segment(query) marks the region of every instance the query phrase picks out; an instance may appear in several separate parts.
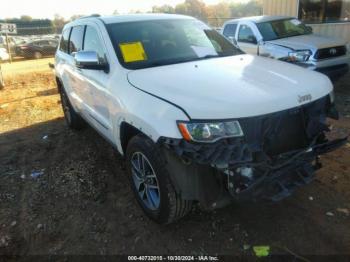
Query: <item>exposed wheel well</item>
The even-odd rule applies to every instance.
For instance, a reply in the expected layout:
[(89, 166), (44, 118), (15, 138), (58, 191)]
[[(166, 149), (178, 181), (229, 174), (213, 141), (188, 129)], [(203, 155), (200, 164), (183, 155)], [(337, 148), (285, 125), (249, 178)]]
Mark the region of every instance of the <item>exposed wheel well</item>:
[(57, 76), (56, 78), (56, 82), (59, 93), (60, 92), (63, 86), (63, 85), (61, 81)]
[(120, 139), (123, 152), (126, 153), (126, 151), (129, 141), (135, 136), (139, 134), (142, 134), (142, 132), (133, 126), (125, 122), (123, 122), (120, 127)]

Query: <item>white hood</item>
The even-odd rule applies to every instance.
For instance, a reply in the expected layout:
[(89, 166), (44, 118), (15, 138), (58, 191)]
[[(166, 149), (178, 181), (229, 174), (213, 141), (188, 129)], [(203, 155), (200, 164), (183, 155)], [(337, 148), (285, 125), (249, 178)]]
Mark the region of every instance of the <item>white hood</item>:
[(183, 108), (192, 119), (223, 119), (249, 117), (275, 112), (299, 106), (310, 101), (299, 103), (299, 96), (312, 96), (312, 102), (330, 93), (333, 86), (327, 77), (319, 73), (307, 70), (297, 66), (267, 58), (244, 55), (230, 57), (209, 59), (200, 61), (176, 64), (132, 71), (127, 75), (131, 84), (145, 91), (169, 101)]
[(309, 34), (311, 35), (306, 35), (296, 36), (285, 38), (269, 41), (266, 42), (270, 43), (280, 45), (291, 48), (291, 49), (296, 50), (303, 50), (307, 49), (315, 51), (319, 49), (346, 45), (346, 42), (344, 40), (322, 36), (321, 36), (314, 34)]

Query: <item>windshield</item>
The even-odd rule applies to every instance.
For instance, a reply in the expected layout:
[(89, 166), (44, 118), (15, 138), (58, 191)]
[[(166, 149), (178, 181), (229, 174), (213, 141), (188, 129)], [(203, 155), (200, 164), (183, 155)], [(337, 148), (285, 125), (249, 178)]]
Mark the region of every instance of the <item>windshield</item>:
[(199, 60), (204, 59), (209, 59), (214, 57), (231, 56), (243, 53), (216, 31), (210, 28), (200, 21), (192, 19), (174, 19), (172, 20), (159, 20), (143, 21), (108, 24), (107, 29), (121, 64), (128, 69), (138, 69)]
[(257, 23), (257, 26), (264, 40), (266, 41), (289, 37), (303, 35), (312, 33), (311, 32), (307, 26), (300, 21), (296, 19), (287, 19), (283, 20), (279, 20), (267, 22)]

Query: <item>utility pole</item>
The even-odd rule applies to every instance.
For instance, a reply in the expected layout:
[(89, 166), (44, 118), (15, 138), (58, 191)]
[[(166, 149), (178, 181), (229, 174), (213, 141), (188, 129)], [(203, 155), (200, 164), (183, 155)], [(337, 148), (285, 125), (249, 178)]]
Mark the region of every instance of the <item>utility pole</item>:
[(7, 31), (5, 35), (6, 37), (7, 51), (8, 51), (10, 63), (12, 63), (12, 58), (11, 49), (8, 36), (8, 35)]
[(4, 88), (5, 84), (3, 78), (3, 76), (1, 66), (1, 61), (0, 63), (0, 90)]

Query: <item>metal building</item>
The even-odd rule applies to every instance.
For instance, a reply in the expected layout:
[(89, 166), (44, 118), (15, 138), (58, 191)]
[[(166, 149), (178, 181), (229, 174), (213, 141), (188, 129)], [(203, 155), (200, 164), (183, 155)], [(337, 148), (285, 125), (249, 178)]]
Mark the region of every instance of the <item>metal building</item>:
[(313, 27), (313, 31), (318, 34), (342, 38), (350, 42), (350, 0), (263, 0), (263, 11), (264, 15), (285, 15), (297, 17), (307, 24)]

